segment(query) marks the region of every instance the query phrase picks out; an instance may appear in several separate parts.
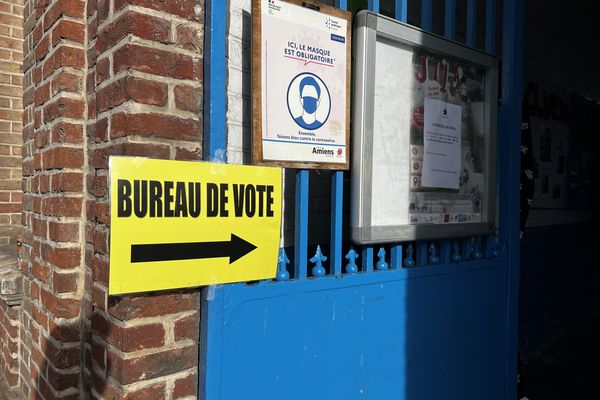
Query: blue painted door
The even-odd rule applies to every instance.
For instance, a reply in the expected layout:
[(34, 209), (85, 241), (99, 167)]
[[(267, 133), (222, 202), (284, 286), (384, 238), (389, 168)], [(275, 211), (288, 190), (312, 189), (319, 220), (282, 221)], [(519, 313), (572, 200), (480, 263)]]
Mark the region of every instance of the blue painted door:
[[(518, 212), (522, 28), (522, 3), (516, 0), (505, 0), (503, 4), (502, 79), (499, 136), (499, 188), (500, 220), (498, 237), (461, 238), (455, 247), (450, 241), (434, 242), (440, 247), (442, 263), (429, 266), (426, 251), (431, 242), (403, 243), (387, 246), (389, 257), (383, 256), (390, 268), (379, 271), (377, 255), (381, 246), (367, 246), (354, 252), (342, 241), (344, 196), (344, 172), (331, 174), (331, 244), (328, 249), (314, 249), (308, 242), (310, 171), (298, 171), (296, 175), (295, 202), (295, 241), (291, 266), (283, 248), (280, 254), (278, 279), (248, 284), (232, 284), (205, 288), (202, 309), (200, 376), (200, 398), (210, 400), (267, 399), (462, 399), (516, 399), (516, 334), (519, 244), (518, 239)], [(207, 109), (205, 113), (206, 125), (211, 127), (208, 154), (221, 154), (225, 133), (221, 114), (210, 109), (223, 106), (224, 98), (224, 73), (222, 54), (226, 25), (209, 16), (207, 60), (216, 65), (205, 67), (212, 75), (206, 83)], [(484, 51), (495, 53), (496, 0), (466, 0), (465, 44), (474, 47), (477, 40), (477, 5), (485, 6)], [(445, 0), (445, 36), (454, 39), (456, 0)], [(328, 254), (328, 274), (320, 277), (308, 259), (315, 251)], [(432, 0), (421, 0), (421, 27), (430, 30), (432, 25)], [(227, 1), (207, 1), (207, 12), (223, 16)], [(395, 18), (407, 21), (407, 0), (395, 0)], [(461, 252), (461, 263), (451, 263), (453, 252)], [(367, 3), (372, 10), (379, 11), (379, 1), (371, 0)], [(339, 0), (337, 6), (345, 9), (347, 1)], [(353, 260), (359, 255), (358, 267)]]

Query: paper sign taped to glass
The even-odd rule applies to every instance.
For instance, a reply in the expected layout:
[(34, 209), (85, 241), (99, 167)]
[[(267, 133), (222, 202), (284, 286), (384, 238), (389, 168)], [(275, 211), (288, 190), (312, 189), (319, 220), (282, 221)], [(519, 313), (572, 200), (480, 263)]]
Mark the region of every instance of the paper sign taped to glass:
[(409, 224), (434, 223), (443, 224), (465, 222), (482, 222), (482, 204), (486, 185), (483, 167), (485, 155), (485, 143), (483, 121), (484, 71), (466, 63), (451, 58), (420, 50), (412, 53), (413, 87), (411, 114), (423, 113), (423, 118), (411, 118), (410, 141), (412, 147), (422, 150), (422, 154), (408, 151), (412, 162), (422, 159), (421, 171), (411, 171), (411, 182), (418, 182), (411, 186), (409, 198)]
[(355, 100), (353, 153), (361, 156), (353, 158), (351, 227), (353, 240), (364, 243), (464, 236), (491, 233), (495, 231), (495, 181), (497, 72), (497, 60), (493, 57), (370, 12), (360, 12), (355, 21), (355, 38), (363, 38), (356, 43), (355, 92), (359, 97)]

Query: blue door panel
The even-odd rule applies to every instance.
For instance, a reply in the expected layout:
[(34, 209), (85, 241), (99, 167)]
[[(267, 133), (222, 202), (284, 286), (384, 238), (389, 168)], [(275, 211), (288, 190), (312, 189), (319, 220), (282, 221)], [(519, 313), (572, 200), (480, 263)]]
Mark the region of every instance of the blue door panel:
[[(426, 243), (417, 243), (417, 268), (403, 268), (403, 243), (391, 246), (390, 271), (374, 271), (374, 246), (358, 249), (362, 274), (352, 274), (342, 268), (343, 210), (348, 198), (344, 199), (344, 173), (339, 171), (332, 176), (331, 245), (329, 255), (332, 275), (316, 279), (308, 278), (309, 170), (298, 170), (296, 185), (296, 210), (293, 276), (287, 275), (284, 282), (264, 281), (254, 285), (236, 284), (205, 287), (202, 308), (199, 378), (199, 398), (204, 400), (325, 399), (491, 400), (516, 398), (516, 342), (519, 244), (518, 239), (518, 219), (520, 116), (522, 69), (523, 2), (515, 0), (485, 0), (485, 31), (476, 32), (477, 7), (483, 7), (482, 1), (468, 0), (467, 44), (474, 44), (477, 35), (485, 35), (485, 52), (494, 53), (496, 39), (496, 10), (502, 8), (502, 96), (499, 112), (499, 231), (496, 238), (458, 238), (466, 255), (470, 253), (470, 242), (485, 243), (484, 259), (449, 264), (451, 244), (443, 240), (440, 247), (443, 265), (427, 266)], [(230, 2), (210, 0), (206, 4), (205, 105), (205, 159), (225, 161), (226, 138), (227, 48), (227, 13)], [(454, 39), (457, 19), (455, 0), (445, 0), (444, 31), (448, 38)], [(431, 28), (434, 2), (422, 0), (420, 6), (422, 28)], [(408, 0), (394, 0), (396, 18), (406, 23), (409, 14)], [(369, 10), (379, 10), (379, 0), (368, 0)], [(345, 9), (349, 1), (335, 0), (336, 7)], [(284, 252), (278, 268), (285, 269), (287, 257)], [(392, 2), (384, 2), (386, 11)]]
[(252, 399), (452, 399), (504, 399), (505, 337), (505, 293), (506, 270), (497, 263), (489, 267), (435, 275), (409, 276), (402, 270), (307, 281), (265, 284), (253, 288), (243, 285), (229, 285), (213, 289), (222, 296), (221, 369), (219, 394), (213, 393), (210, 398), (225, 400)]

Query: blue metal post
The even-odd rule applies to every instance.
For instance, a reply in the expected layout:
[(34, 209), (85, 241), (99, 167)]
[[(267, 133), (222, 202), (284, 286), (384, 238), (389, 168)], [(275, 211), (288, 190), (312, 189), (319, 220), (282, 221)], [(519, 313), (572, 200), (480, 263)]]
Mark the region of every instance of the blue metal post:
[(373, 247), (371, 246), (364, 246), (362, 252), (362, 272), (372, 272), (373, 270)]
[[(223, 292), (215, 290), (215, 286), (207, 286), (202, 291), (200, 334), (199, 359), (199, 370), (203, 372), (199, 376), (198, 389), (199, 399), (211, 399), (220, 394), (220, 390), (222, 363), (222, 349), (223, 313), (219, 310), (223, 310)], [(212, 372), (209, 380), (206, 373), (209, 369)]]
[(395, 18), (400, 21), (406, 23), (407, 21), (407, 6), (408, 0), (396, 0), (395, 3)]
[(445, 0), (445, 26), (444, 35), (447, 39), (454, 40), (455, 36), (455, 20), (456, 0)]
[(423, 30), (430, 31), (432, 30), (432, 0), (422, 0), (421, 7), (421, 27)]
[(391, 246), (390, 263), (390, 267), (393, 268), (402, 268), (402, 244), (397, 244), (399, 245)]
[(462, 261), (466, 261), (471, 260), (471, 252), (472, 254), (471, 243), (470, 238), (466, 238), (462, 240), (462, 253), (461, 251), (462, 257)]
[(309, 177), (309, 170), (301, 170), (297, 172), (296, 179), (295, 208), (295, 236), (294, 279), (303, 279), (307, 277), (308, 245), (308, 213)]
[(380, 1), (378, 0), (368, 0), (368, 9), (376, 13), (379, 13), (379, 5)]
[[(203, 150), (203, 159), (226, 163), (226, 34), (227, 30), (226, 21), (227, 2), (220, 0), (207, 0), (205, 6), (206, 19), (205, 28), (204, 79)], [(222, 303), (222, 297), (218, 295), (214, 297), (207, 294), (214, 293), (214, 286), (208, 286), (203, 291), (200, 352), (199, 357), (202, 371), (206, 371), (210, 368), (221, 372), (221, 341), (213, 343), (208, 339), (208, 325), (216, 332), (216, 337), (221, 337), (222, 324), (222, 313), (209, 313), (208, 309), (211, 305), (220, 308)], [(201, 398), (212, 398), (214, 394), (219, 392), (218, 382), (222, 381), (220, 376), (215, 376), (213, 380), (207, 380), (205, 374), (199, 380), (198, 392)]]
[[(486, 16), (485, 39), (485, 50), (487, 53), (494, 54), (495, 52), (496, 19), (496, 0), (486, 0)], [(491, 235), (486, 238), (485, 255), (486, 258), (491, 258), (495, 248), (496, 236)], [(500, 157), (497, 157), (497, 170), (499, 170)]]
[(449, 240), (444, 240), (441, 242), (440, 251), (440, 262), (443, 264), (449, 264), (451, 261), (451, 241)]
[(467, 46), (471, 47), (475, 47), (476, 29), (476, 0), (467, 0), (467, 6), (466, 29), (466, 42)]
[(219, 162), (226, 162), (226, 146), (227, 142), (226, 131), (226, 51), (226, 42), (227, 2), (220, 0), (207, 0), (205, 8), (206, 15), (204, 69), (204, 126), (203, 143), (204, 159)]
[[(331, 242), (330, 255), (331, 275), (340, 275), (342, 272), (342, 232), (343, 210), (343, 171), (335, 171), (332, 177), (332, 189), (331, 212)], [(347, 10), (347, 0), (335, 0), (335, 6), (341, 9)]]
[[(445, 0), (445, 18), (444, 35), (447, 39), (454, 40), (455, 36), (455, 27), (456, 25), (455, 20), (456, 4), (456, 0)], [(440, 260), (442, 264), (446, 264), (450, 263), (451, 259), (451, 240), (442, 240), (440, 246)]]
[(486, 28), (485, 47), (485, 51), (491, 54), (495, 53), (495, 45), (496, 23), (496, 0), (486, 0)]
[[(422, 0), (421, 5), (421, 28), (426, 31), (432, 31), (432, 0)], [(427, 259), (427, 243), (422, 241), (416, 241), (416, 255), (415, 266), (422, 266), (426, 265)]]
[(416, 244), (416, 263), (415, 261), (416, 266), (423, 266), (427, 265), (428, 251), (428, 247), (427, 242), (423, 241), (418, 241)]
[(343, 209), (343, 171), (337, 171), (332, 174), (331, 191), (331, 236), (330, 258), (331, 275), (341, 275), (342, 271), (342, 231)]
[(335, 6), (343, 10), (347, 10), (347, 0), (335, 0)]
[(488, 235), (488, 236), (484, 238), (484, 257), (487, 258), (492, 258), (495, 248), (496, 243), (495, 242), (496, 239), (494, 235)]
[(508, 266), (507, 277), (507, 350), (506, 399), (516, 398), (518, 323), (518, 300), (520, 249), (519, 236), (519, 206), (521, 123), (521, 111), (523, 80), (524, 5), (522, 0), (505, 0), (503, 10), (502, 68), (501, 89), (502, 104), (499, 111), (500, 127), (499, 131), (500, 163), (500, 205), (500, 234), (501, 242), (506, 244), (506, 253)]

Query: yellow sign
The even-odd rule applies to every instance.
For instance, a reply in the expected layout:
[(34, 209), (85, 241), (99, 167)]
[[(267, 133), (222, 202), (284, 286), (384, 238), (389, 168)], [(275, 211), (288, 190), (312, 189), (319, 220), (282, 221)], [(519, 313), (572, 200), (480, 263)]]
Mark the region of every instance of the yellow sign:
[(157, 160), (140, 158), (110, 157), (111, 230), (109, 294), (119, 294), (273, 278), (276, 272), (280, 232), (282, 192), (281, 169), (227, 164)]

